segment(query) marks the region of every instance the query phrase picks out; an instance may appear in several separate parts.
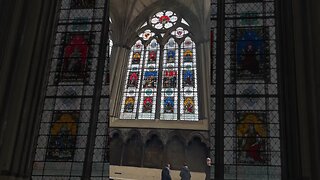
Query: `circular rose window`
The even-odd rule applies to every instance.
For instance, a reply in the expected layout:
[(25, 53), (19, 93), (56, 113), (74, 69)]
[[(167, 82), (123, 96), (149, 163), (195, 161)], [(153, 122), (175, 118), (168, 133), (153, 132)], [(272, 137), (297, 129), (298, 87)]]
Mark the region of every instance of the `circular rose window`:
[(178, 18), (176, 14), (171, 11), (167, 11), (166, 10), (159, 12), (152, 16), (152, 18), (150, 20), (152, 26), (157, 29), (166, 29), (170, 28), (175, 25)]

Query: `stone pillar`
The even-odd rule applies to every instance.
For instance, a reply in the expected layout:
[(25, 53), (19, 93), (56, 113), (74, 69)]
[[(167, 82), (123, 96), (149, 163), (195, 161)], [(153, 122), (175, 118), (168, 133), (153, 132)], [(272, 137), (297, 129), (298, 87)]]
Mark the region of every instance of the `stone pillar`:
[(33, 152), (38, 129), (39, 113), (41, 94), (44, 93), (43, 85), (50, 46), (51, 46), (53, 30), (55, 29), (53, 25), (55, 17), (57, 1), (50, 1), (34, 0), (26, 1), (12, 0), (14, 1), (1, 2), (1, 28), (1, 38), (2, 42), (1, 46), (0, 79), (0, 158), (0, 179), (30, 179), (32, 170)]
[[(298, 121), (299, 131), (286, 135), (289, 136), (298, 133), (300, 144), (297, 148), (300, 150), (300, 155), (301, 169), (295, 169), (301, 172), (301, 179), (309, 180), (318, 179), (320, 178), (319, 165), (320, 161), (319, 136), (319, 78), (319, 56), (318, 51), (320, 43), (319, 42), (319, 32), (320, 28), (319, 23), (319, 17), (320, 13), (318, 8), (320, 4), (317, 0), (306, 1), (300, 0), (292, 0), (293, 21), (294, 55), (296, 71), (297, 104), (297, 112), (292, 108), (292, 112), (298, 114), (299, 123)], [(296, 173), (292, 169), (292, 174)], [(295, 162), (298, 166), (299, 161)], [(289, 152), (293, 150), (288, 149)]]
[(311, 179), (320, 179), (320, 138), (320, 110), (319, 112), (320, 104), (320, 56), (319, 52), (320, 48), (320, 4), (319, 0), (312, 0), (308, 1), (303, 1), (308, 5), (306, 10), (308, 19), (309, 20), (303, 19), (307, 21), (309, 29), (307, 33), (309, 34), (307, 47), (306, 50), (309, 55), (308, 63), (306, 68), (307, 76), (307, 90), (308, 98), (307, 96), (308, 110), (308, 119), (310, 122), (308, 129), (308, 138), (310, 142), (310, 149), (309, 154), (311, 162)]
[(130, 51), (129, 47), (119, 45), (114, 43), (112, 53), (114, 53), (111, 58), (110, 75), (110, 88), (111, 86), (110, 95), (110, 105), (109, 103), (110, 109), (110, 117), (118, 117), (119, 115), (120, 110), (120, 106), (122, 99), (122, 89), (125, 82), (125, 80), (127, 72), (127, 67), (129, 59), (128, 58)]
[(203, 119), (209, 119), (210, 107), (210, 96), (210, 81), (211, 77), (210, 76), (211, 69), (210, 58), (211, 60), (210, 53), (210, 40), (205, 40), (201, 42), (197, 42), (196, 47), (197, 45), (197, 63), (198, 85), (199, 105), (199, 115), (200, 120)]

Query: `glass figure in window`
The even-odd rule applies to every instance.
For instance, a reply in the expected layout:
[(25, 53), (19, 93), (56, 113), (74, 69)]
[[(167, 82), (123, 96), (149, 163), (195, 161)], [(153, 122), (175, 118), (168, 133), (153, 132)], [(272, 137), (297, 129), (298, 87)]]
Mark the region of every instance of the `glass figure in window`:
[(129, 74), (128, 85), (126, 86), (130, 87), (134, 87), (137, 88), (138, 84), (138, 72), (132, 72), (130, 73)]
[(184, 102), (184, 111), (185, 113), (190, 114), (194, 113), (194, 102), (192, 97), (185, 97)]
[(130, 113), (133, 112), (134, 107), (135, 99), (134, 97), (126, 97), (125, 102), (124, 112)]
[(142, 112), (145, 113), (151, 113), (152, 111), (152, 106), (153, 102), (152, 97), (145, 97), (143, 101), (143, 108)]
[(246, 46), (242, 49), (241, 59), (242, 61), (241, 68), (248, 71), (252, 74), (258, 74), (259, 72), (259, 63), (257, 57), (257, 51), (254, 46), (251, 42), (248, 42)]
[(165, 73), (165, 76), (163, 82), (163, 88), (175, 88), (177, 84), (177, 76), (176, 78), (177, 72), (175, 71), (165, 71), (164, 75)]
[(265, 44), (262, 36), (264, 32), (261, 28), (242, 28), (237, 30), (236, 53), (236, 62), (237, 66), (236, 67), (237, 71), (236, 76), (239, 79), (260, 79), (266, 77), (266, 65), (264, 52), (267, 51)]
[(145, 71), (144, 78), (144, 82), (143, 87), (146, 88), (154, 88), (156, 87), (157, 77), (157, 72), (155, 71), (147, 71), (146, 73)]
[(173, 50), (168, 50), (167, 55), (168, 56), (167, 63), (174, 63), (175, 59), (175, 51)]
[(193, 59), (192, 54), (193, 56), (192, 50), (187, 49), (186, 51), (185, 49), (183, 56), (184, 54), (184, 62), (192, 62)]
[(149, 56), (148, 63), (150, 64), (154, 64), (156, 61), (156, 55), (157, 57), (156, 51), (151, 51), (149, 52)]
[(133, 54), (132, 63), (133, 64), (139, 64), (140, 62), (141, 55), (140, 52), (136, 52)]
[(79, 117), (79, 113), (65, 112), (57, 112), (54, 114), (54, 118), (50, 131), (49, 146), (47, 155), (47, 159), (56, 160), (72, 160), (74, 154), (74, 150), (76, 142), (77, 126), (77, 122)]
[(71, 6), (70, 4), (71, 9), (85, 9), (94, 8), (95, 2), (95, 0), (71, 0)]
[(87, 73), (87, 60), (89, 51), (89, 47), (88, 42), (89, 36), (87, 35), (69, 35), (71, 34), (67, 35), (67, 43), (65, 47), (64, 48), (63, 60), (62, 73), (61, 80), (64, 81), (69, 81), (82, 80), (86, 77)]
[(165, 97), (164, 100), (164, 113), (173, 113), (174, 111), (174, 101), (173, 97)]
[(189, 70), (184, 70), (183, 73), (183, 83), (184, 87), (193, 87), (194, 83), (193, 81), (194, 81), (193, 71)]
[(239, 140), (238, 142), (239, 150), (239, 154), (238, 158), (240, 163), (259, 164), (264, 163), (266, 162), (265, 151), (265, 140), (267, 131), (264, 124), (258, 115), (253, 113), (249, 113), (249, 114), (240, 115), (240, 122), (237, 126), (237, 132)]

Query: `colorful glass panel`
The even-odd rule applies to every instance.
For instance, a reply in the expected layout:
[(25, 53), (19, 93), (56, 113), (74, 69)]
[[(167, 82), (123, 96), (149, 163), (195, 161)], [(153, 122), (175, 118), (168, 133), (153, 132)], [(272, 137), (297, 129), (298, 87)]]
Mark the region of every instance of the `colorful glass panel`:
[(125, 101), (124, 112), (128, 113), (132, 113), (134, 109), (135, 101), (135, 97), (126, 97)]
[(139, 72), (137, 71), (135, 72), (130, 72), (129, 75), (127, 86), (128, 87), (138, 88), (139, 74)]
[(152, 26), (157, 29), (166, 29), (170, 28), (174, 25), (175, 25), (178, 18), (176, 14), (174, 12), (170, 11), (168, 11), (164, 10), (164, 11), (159, 12), (154, 15), (150, 20)]
[(269, 77), (267, 69), (268, 69), (268, 63), (266, 59), (265, 52), (268, 52), (268, 48), (267, 43), (263, 40), (267, 35), (262, 28), (238, 28), (236, 32), (236, 38), (235, 42), (236, 52), (235, 62), (236, 66), (236, 72), (235, 77), (239, 79), (263, 79)]
[(61, 71), (57, 74), (56, 78), (56, 82), (66, 82), (71, 81), (86, 82), (88, 79), (89, 74), (88, 73), (88, 69), (89, 71), (91, 64), (91, 60), (87, 58), (90, 56), (90, 47), (89, 45), (93, 37), (88, 34), (74, 34), (68, 33), (65, 38), (66, 38), (66, 43), (63, 48), (61, 53), (63, 56), (63, 60), (58, 63), (58, 68)]
[(143, 88), (156, 88), (157, 78), (158, 74), (157, 76), (157, 71), (146, 71), (144, 74), (144, 79)]
[(184, 104), (183, 102), (184, 109), (184, 113), (189, 114), (193, 114), (195, 113), (195, 109), (194, 106), (195, 108), (195, 103), (193, 97), (184, 97)]
[(263, 164), (267, 163), (267, 155), (266, 151), (268, 148), (266, 147), (267, 143), (266, 141), (267, 133), (267, 127), (264, 121), (265, 119), (265, 114), (259, 113), (261, 114), (255, 113), (238, 113), (238, 117), (239, 121), (236, 128), (237, 132), (238, 146), (238, 162), (246, 164)]
[(47, 155), (46, 158), (51, 161), (72, 160), (73, 158), (76, 145), (76, 141), (79, 116), (79, 112), (55, 112), (54, 115), (50, 130), (50, 136)]
[(176, 88), (177, 86), (177, 71), (164, 71), (163, 86), (163, 88)]
[(141, 54), (141, 52), (135, 52), (133, 53), (132, 64), (140, 64)]
[(139, 40), (132, 46), (131, 51), (129, 57), (128, 69), (127, 74), (127, 78), (125, 82), (124, 96), (123, 97), (121, 109), (121, 113), (120, 118), (123, 119), (134, 119), (136, 118), (137, 106), (139, 97), (140, 89), (140, 85), (142, 72), (142, 68), (144, 56), (144, 45), (143, 45), (141, 40)]
[(194, 72), (191, 70), (183, 70), (183, 87), (194, 87)]
[(188, 31), (181, 27), (179, 27), (174, 31), (170, 33), (177, 38), (182, 38), (189, 33)]
[(148, 45), (146, 49), (146, 58), (145, 56), (143, 79), (141, 90), (140, 99), (140, 103), (138, 119), (155, 119), (156, 107), (157, 100), (156, 99), (157, 94), (158, 90), (158, 78), (159, 74), (158, 70), (159, 68), (160, 50), (160, 46), (156, 39), (152, 39), (150, 43)]
[(151, 64), (155, 63), (156, 61), (157, 52), (155, 51), (149, 51), (149, 54), (148, 63)]
[(155, 35), (155, 33), (148, 29), (146, 30), (138, 36), (141, 37), (144, 41), (148, 41), (149, 39)]
[(143, 108), (142, 113), (151, 113), (152, 111), (153, 101), (153, 97), (147, 97), (149, 96), (145, 97), (144, 96), (143, 103)]
[(180, 102), (181, 105), (180, 110), (180, 119), (183, 120), (198, 120), (198, 97), (197, 80), (196, 55), (195, 44), (190, 37), (186, 37), (181, 45), (181, 52), (180, 73), (181, 73), (180, 78), (182, 81), (180, 84), (180, 97), (181, 95)]
[(164, 113), (174, 113), (174, 98), (172, 97), (167, 96), (169, 97), (164, 97)]
[(160, 119), (167, 120), (176, 120), (178, 117), (177, 112), (178, 114), (178, 110), (177, 108), (179, 107), (178, 102), (179, 87), (178, 86), (178, 51), (179, 47), (178, 45), (173, 38), (170, 38), (166, 44), (165, 43), (163, 54), (164, 54), (163, 61), (162, 79), (161, 102)]

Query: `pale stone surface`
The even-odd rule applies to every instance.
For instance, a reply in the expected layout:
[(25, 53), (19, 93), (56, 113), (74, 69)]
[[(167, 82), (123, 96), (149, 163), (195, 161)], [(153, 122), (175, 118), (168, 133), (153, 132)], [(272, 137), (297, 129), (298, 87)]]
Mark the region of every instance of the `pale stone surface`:
[[(123, 166), (117, 166), (111, 165), (110, 168), (110, 179), (119, 180), (160, 180), (161, 178), (161, 169), (146, 168), (142, 168)], [(195, 172), (191, 172), (191, 179), (194, 180), (201, 180), (205, 178), (205, 173)], [(171, 175), (173, 180), (180, 180), (179, 174), (181, 172), (176, 170), (171, 170)]]

